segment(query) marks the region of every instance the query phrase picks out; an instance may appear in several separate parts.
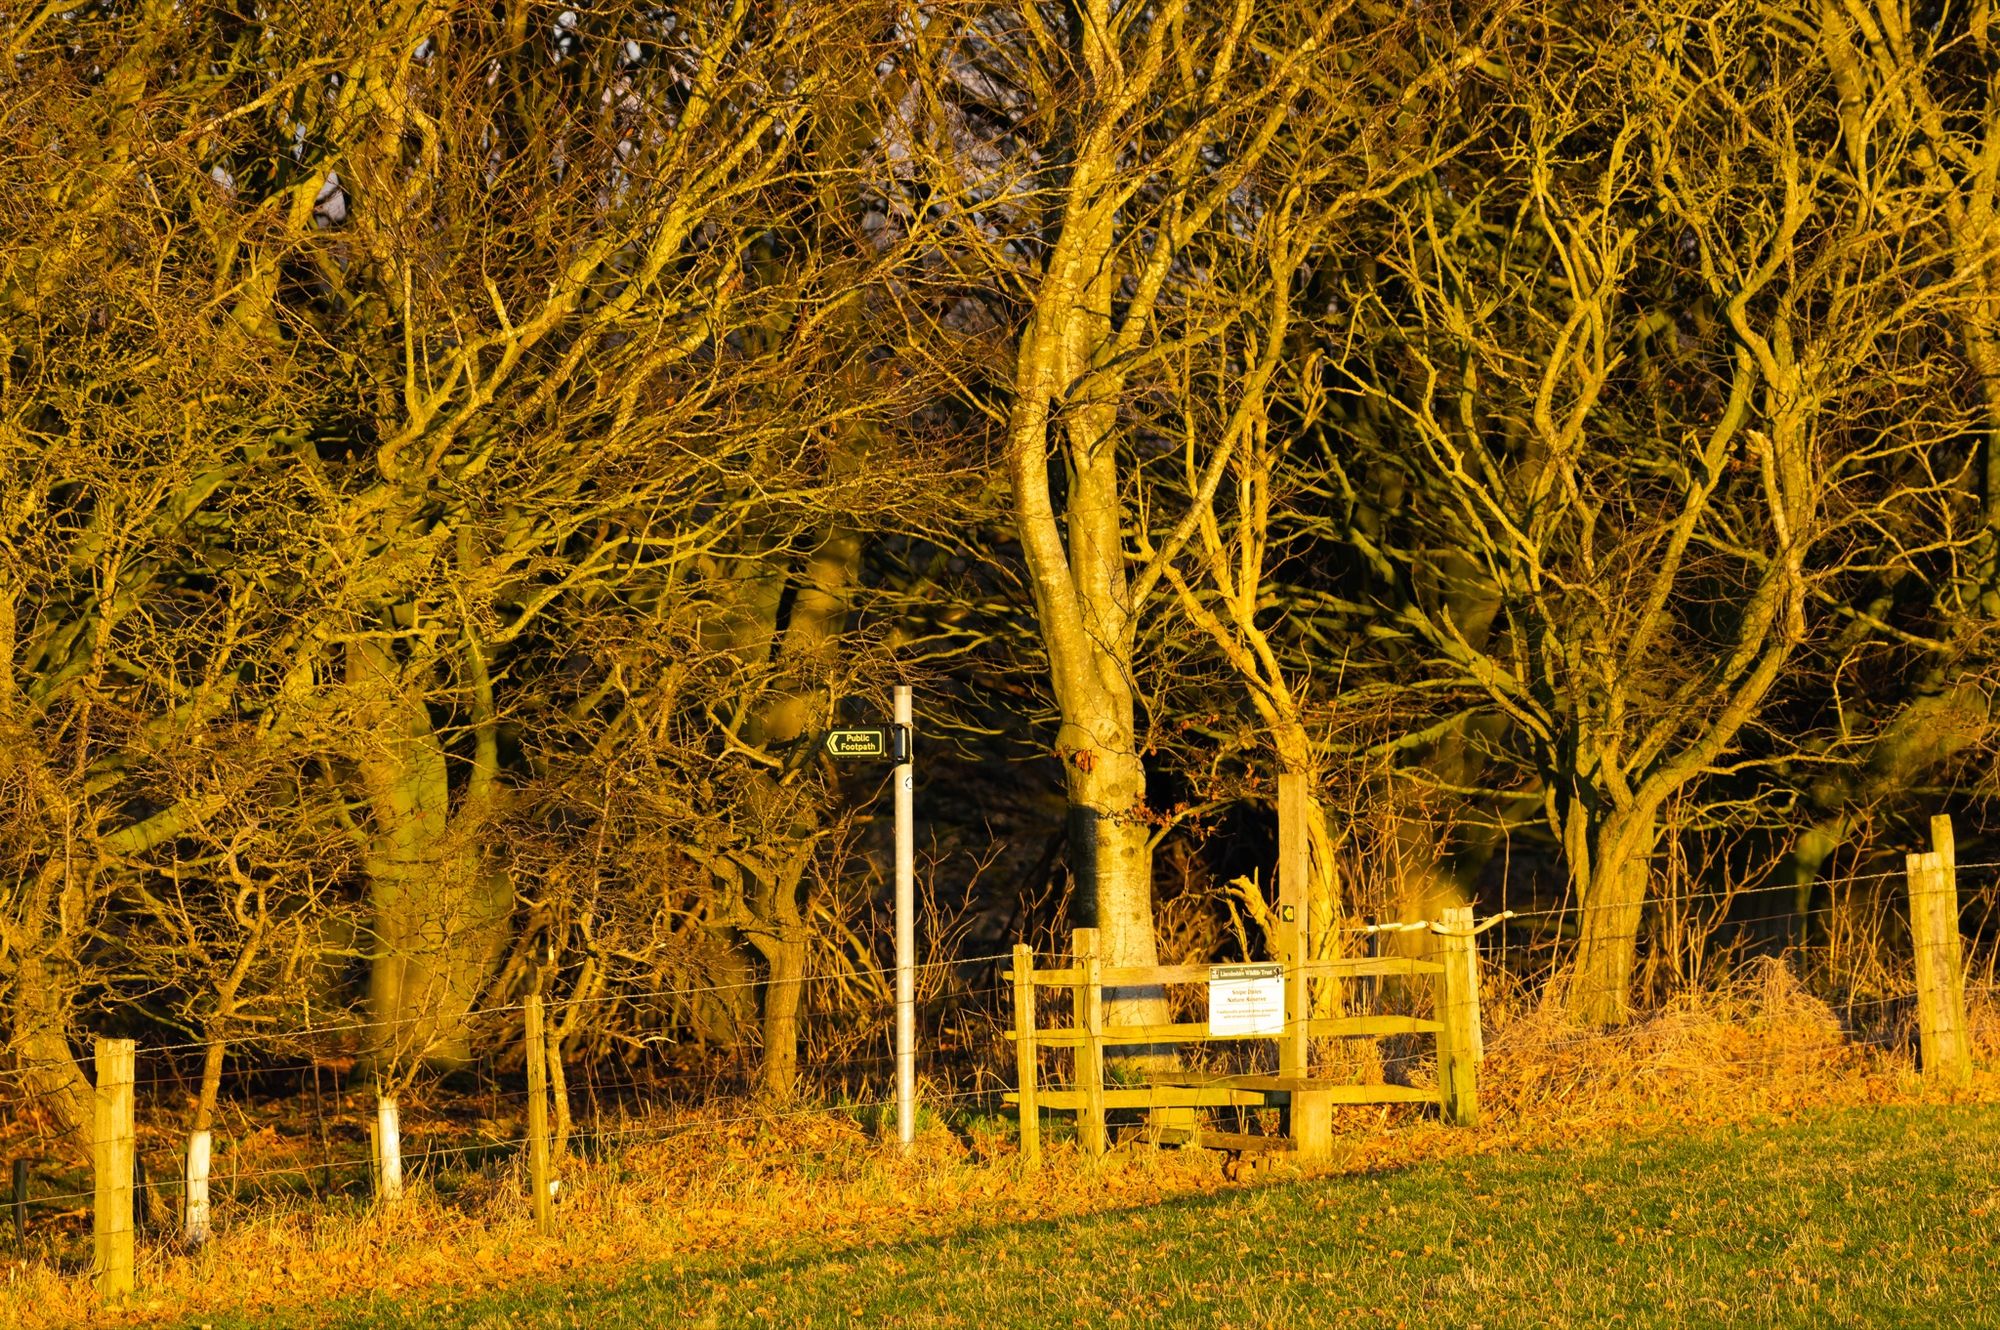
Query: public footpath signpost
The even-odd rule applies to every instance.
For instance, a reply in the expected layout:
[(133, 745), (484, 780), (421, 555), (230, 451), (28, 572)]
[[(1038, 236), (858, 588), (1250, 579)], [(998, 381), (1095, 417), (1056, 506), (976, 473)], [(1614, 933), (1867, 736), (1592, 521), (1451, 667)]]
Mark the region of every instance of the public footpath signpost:
[(892, 776), (895, 828), (896, 1066), (898, 1139), (905, 1150), (913, 1143), (915, 1122), (914, 977), (914, 843), (913, 718), (911, 690), (907, 685), (894, 688), (892, 727), (836, 728), (825, 736), (826, 755), (840, 761), (894, 761)]

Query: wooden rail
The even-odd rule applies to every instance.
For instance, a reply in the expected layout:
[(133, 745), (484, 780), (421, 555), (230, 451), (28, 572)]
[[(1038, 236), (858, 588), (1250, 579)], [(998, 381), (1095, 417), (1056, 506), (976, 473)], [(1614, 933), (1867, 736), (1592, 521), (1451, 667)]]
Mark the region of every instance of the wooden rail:
[[(1373, 977), (1408, 977), (1440, 974), (1443, 968), (1441, 961), (1408, 957), (1357, 957), (1311, 961), (1287, 966), (1287, 976), (1352, 978)], [(1100, 966), (1101, 983), (1110, 987), (1160, 986), (1206, 984), (1213, 967), (1205, 965), (1176, 966)], [(1082, 971), (1073, 964), (1066, 968), (1032, 969), (1032, 984), (1043, 987), (1073, 987), (1083, 982)], [(1014, 969), (1003, 972), (1003, 978), (1014, 978)], [(1093, 933), (1097, 930), (1076, 930), (1080, 933)]]
[[(1445, 1027), (1437, 1020), (1398, 1015), (1316, 1018), (1308, 1021), (1309, 1038), (1375, 1038), (1406, 1034), (1438, 1034)], [(1225, 1042), (1239, 1040), (1283, 1041), (1288, 1035), (1279, 1033), (1220, 1036), (1211, 1035), (1205, 1022), (1107, 1027), (1099, 1038), (1107, 1045), (1123, 1045), (1192, 1042)], [(1033, 1030), (1032, 1043), (1054, 1047), (1075, 1047), (1086, 1041), (1082, 1031), (1057, 1027)], [(1018, 1040), (1022, 1038), (1018, 1028), (1008, 1032), (1008, 1038)]]
[[(1112, 1111), (1276, 1106), (1287, 1110), (1289, 1136), (1257, 1139), (1271, 1148), (1291, 1148), (1302, 1158), (1322, 1158), (1331, 1152), (1331, 1107), (1338, 1105), (1433, 1102), (1453, 1124), (1470, 1125), (1477, 1119), (1476, 1063), (1480, 1055), (1477, 959), (1470, 908), (1445, 910), (1432, 958), (1358, 957), (1285, 964), (1286, 1000), (1284, 1027), (1257, 1034), (1212, 1034), (1206, 1022), (1106, 1025), (1104, 989), (1209, 983), (1209, 966), (1116, 966), (1103, 964), (1096, 929), (1074, 931), (1069, 964), (1037, 969), (1031, 948), (1017, 944), (1006, 978), (1012, 982), (1018, 1090), (1005, 1098), (1020, 1109), (1022, 1159), (1031, 1166), (1040, 1160), (1040, 1114), (1046, 1110), (1075, 1112), (1082, 1149), (1092, 1157), (1103, 1155), (1109, 1140), (1107, 1114)], [(1304, 1075), (1304, 1052), (1310, 1039), (1377, 1038), (1398, 1035), (1432, 1036), (1437, 1042), (1437, 1087), (1345, 1084)], [(1104, 1061), (1106, 1048), (1232, 1041), (1273, 1041), (1280, 1049), (1280, 1074), (1223, 1075), (1174, 1071), (1153, 1071), (1150, 1085), (1106, 1087)], [(1312, 1018), (1298, 995), (1306, 980), (1323, 976), (1352, 979), (1429, 977), (1434, 985), (1436, 1016), (1372, 1015)], [(1072, 1023), (1066, 1026), (1042, 1026), (1035, 990), (1060, 987), (1072, 990)], [(1071, 1050), (1071, 1084), (1064, 1089), (1041, 1085), (1040, 1051), (1044, 1048)], [(1243, 1133), (1220, 1133), (1184, 1126), (1165, 1127), (1157, 1118), (1147, 1138), (1195, 1141), (1237, 1140)]]

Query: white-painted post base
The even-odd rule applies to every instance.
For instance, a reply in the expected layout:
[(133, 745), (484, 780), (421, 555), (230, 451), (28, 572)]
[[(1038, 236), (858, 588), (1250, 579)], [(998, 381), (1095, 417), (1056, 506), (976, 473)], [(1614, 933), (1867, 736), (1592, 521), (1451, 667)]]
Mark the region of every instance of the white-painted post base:
[(198, 1246), (207, 1241), (210, 1229), (209, 1183), (211, 1166), (212, 1136), (209, 1130), (192, 1132), (188, 1140), (184, 1178), (184, 1229), (186, 1242)]
[(377, 1112), (375, 1126), (377, 1198), (385, 1202), (394, 1202), (402, 1196), (403, 1182), (398, 1103), (394, 1095), (378, 1095)]

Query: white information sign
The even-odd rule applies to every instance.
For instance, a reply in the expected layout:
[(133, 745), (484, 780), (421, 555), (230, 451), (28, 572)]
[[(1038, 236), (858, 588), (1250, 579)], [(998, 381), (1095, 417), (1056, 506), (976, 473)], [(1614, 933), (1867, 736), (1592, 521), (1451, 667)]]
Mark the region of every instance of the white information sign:
[(1282, 1034), (1285, 1028), (1284, 965), (1276, 963), (1262, 964), (1218, 965), (1209, 967), (1209, 1034), (1213, 1037), (1236, 1037)]

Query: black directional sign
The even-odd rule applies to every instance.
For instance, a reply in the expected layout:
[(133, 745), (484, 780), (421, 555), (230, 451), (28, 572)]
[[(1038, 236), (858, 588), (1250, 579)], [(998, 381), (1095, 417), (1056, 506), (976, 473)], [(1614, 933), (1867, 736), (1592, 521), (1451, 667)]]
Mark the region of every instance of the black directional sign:
[(883, 760), (890, 756), (890, 731), (880, 727), (835, 729), (826, 734), (825, 753), (837, 760)]

